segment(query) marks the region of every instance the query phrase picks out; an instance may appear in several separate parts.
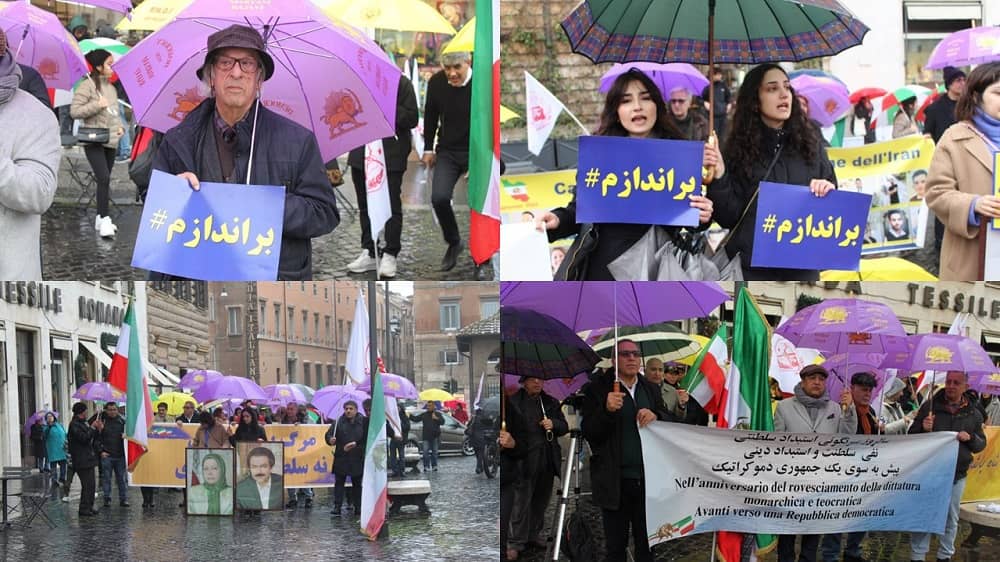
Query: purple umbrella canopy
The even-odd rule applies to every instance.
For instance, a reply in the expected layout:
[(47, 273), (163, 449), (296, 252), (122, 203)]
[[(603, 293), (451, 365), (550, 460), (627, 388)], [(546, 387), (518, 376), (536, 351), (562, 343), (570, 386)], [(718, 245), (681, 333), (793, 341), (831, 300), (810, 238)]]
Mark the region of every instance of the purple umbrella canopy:
[(111, 385), (107, 382), (99, 381), (101, 382), (89, 382), (79, 387), (71, 397), (80, 400), (86, 400), (104, 402), (126, 402), (126, 394)]
[(602, 76), (599, 91), (603, 93), (608, 92), (617, 77), (633, 68), (642, 72), (651, 78), (661, 91), (663, 99), (669, 99), (670, 92), (677, 88), (683, 88), (695, 96), (700, 96), (709, 83), (708, 79), (692, 65), (687, 63), (669, 63), (631, 62), (629, 63), (616, 63)]
[(293, 402), (304, 405), (308, 403), (308, 399), (304, 395), (301, 390), (289, 384), (276, 384), (265, 386), (263, 389), (266, 395), (266, 404), (273, 406), (279, 406), (284, 407)]
[(265, 401), (267, 396), (261, 387), (247, 378), (235, 376), (224, 376), (212, 380), (194, 391), (194, 398), (200, 402), (207, 402), (219, 399), (236, 399)]
[(848, 353), (853, 355), (861, 353), (890, 353), (896, 351), (905, 351), (907, 342), (905, 330), (890, 308), (884, 304), (858, 299), (829, 299), (798, 311), (775, 331), (798, 347), (813, 348), (829, 354)]
[(530, 309), (551, 316), (575, 332), (618, 325), (646, 326), (660, 322), (708, 316), (723, 302), (732, 298), (715, 282), (607, 282), (603, 281), (581, 282), (562, 282), (501, 282), (500, 305)]
[(872, 396), (878, 396), (882, 388), (892, 376), (880, 367), (886, 354), (874, 353), (844, 353), (831, 356), (821, 365), (831, 373), (826, 382), (826, 387), (832, 400), (839, 400), (840, 393), (846, 389), (850, 389), (852, 375), (859, 372), (867, 372), (874, 375), (877, 383)]
[(926, 68), (931, 69), (941, 69), (947, 66), (961, 67), (986, 63), (1000, 60), (1000, 27), (990, 26), (965, 29), (952, 33), (941, 40), (931, 53)]
[(7, 36), (8, 48), (15, 56), (16, 61), (31, 67), (38, 71), (49, 88), (71, 90), (74, 84), (87, 73), (87, 64), (75, 38), (65, 29), (56, 15), (25, 2), (2, 2), (0, 6), (0, 27)]
[(196, 390), (210, 381), (224, 376), (221, 372), (210, 370), (204, 370), (200, 369), (196, 370), (188, 371), (181, 379), (178, 386), (185, 389)]
[(59, 0), (69, 4), (79, 4), (102, 8), (125, 14), (129, 14), (133, 10), (132, 0)]
[[(560, 401), (561, 401), (578, 391), (589, 381), (589, 377), (583, 373), (577, 376), (569, 378), (548, 379), (544, 380), (542, 390), (547, 394)], [(502, 374), (504, 387), (507, 392), (516, 392), (520, 387), (519, 377), (515, 375)]]
[(369, 399), (370, 395), (351, 385), (330, 385), (317, 391), (313, 398), (312, 403), (316, 408), (325, 418), (336, 420), (343, 414), (344, 405), (347, 401), (352, 400), (357, 404), (359, 413), (365, 415), (363, 408), (363, 401)]
[(204, 99), (196, 73), (205, 60), (207, 36), (232, 24), (250, 25), (264, 36), (267, 52), (274, 60), (274, 75), (262, 85), (261, 103), (266, 107), (314, 132), (325, 161), (373, 140), (394, 135), (397, 86), (401, 73), (377, 45), (355, 28), (341, 21), (332, 21), (310, 0), (283, 0), (279, 2), (253, 2), (252, 8), (242, 9), (244, 3), (196, 0), (173, 20), (141, 42), (115, 63), (114, 67), (130, 97), (138, 123), (164, 133), (176, 125)]
[(35, 424), (35, 422), (40, 420), (44, 425), (45, 421), (45, 417), (48, 413), (52, 413), (58, 421), (59, 413), (51, 410), (42, 410), (34, 413), (28, 418), (24, 426), (24, 435), (30, 435), (31, 426)]
[[(419, 394), (413, 383), (404, 377), (395, 374), (383, 373), (381, 376), (383, 385), (384, 395), (396, 398), (417, 400)], [(357, 387), (358, 390), (370, 394), (371, 392), (371, 377), (367, 375)]]
[(817, 121), (824, 127), (829, 127), (844, 116), (853, 107), (849, 100), (850, 93), (844, 84), (835, 80), (806, 74), (802, 74), (791, 79), (791, 85), (796, 94), (806, 98), (809, 105), (809, 117)]
[(989, 356), (979, 344), (964, 336), (948, 334), (919, 334), (909, 337), (906, 348), (889, 354), (881, 364), (881, 368), (895, 368), (905, 374), (926, 370), (931, 371), (960, 371), (973, 375), (992, 374), (998, 370)]
[(970, 387), (982, 393), (989, 394), (995, 396), (1000, 396), (1000, 373), (993, 373), (987, 374), (983, 374), (970, 376)]

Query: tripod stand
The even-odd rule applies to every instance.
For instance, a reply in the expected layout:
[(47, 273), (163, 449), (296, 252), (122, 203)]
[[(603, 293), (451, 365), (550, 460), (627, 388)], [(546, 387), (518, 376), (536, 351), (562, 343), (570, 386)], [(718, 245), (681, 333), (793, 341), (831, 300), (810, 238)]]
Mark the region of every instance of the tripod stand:
[[(580, 476), (582, 469), (582, 433), (578, 427), (570, 430), (570, 443), (564, 472), (561, 478), (561, 488), (559, 496), (559, 505), (555, 521), (551, 529), (548, 542), (553, 544), (552, 556), (545, 559), (557, 561), (559, 557), (562, 541), (571, 480), (575, 483), (573, 489), (573, 494), (578, 503), (581, 495)], [(554, 543), (552, 533), (555, 532)]]

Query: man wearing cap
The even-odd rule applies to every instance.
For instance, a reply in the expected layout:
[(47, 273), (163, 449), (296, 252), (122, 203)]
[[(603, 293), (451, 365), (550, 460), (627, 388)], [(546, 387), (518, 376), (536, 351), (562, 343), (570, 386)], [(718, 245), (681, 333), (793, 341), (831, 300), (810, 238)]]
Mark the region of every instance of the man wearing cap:
[(689, 397), (688, 392), (684, 389), (679, 387), (679, 382), (683, 378), (685, 369), (681, 364), (672, 361), (665, 364), (664, 381), (661, 387), (661, 392), (663, 400), (668, 412), (677, 417), (679, 421), (685, 420), (688, 414), (687, 409), (689, 402)]
[[(312, 278), (311, 239), (331, 232), (340, 222), (335, 200), (314, 133), (258, 103), (262, 84), (274, 74), (275, 65), (260, 34), (251, 27), (234, 25), (209, 35), (204, 65), (196, 72), (210, 96), (186, 115), (181, 123), (166, 133), (154, 159), (153, 168), (185, 178), (193, 190), (198, 190), (200, 181), (246, 184), (252, 141), (254, 145), (252, 172), (249, 183), (256, 185), (282, 185), (286, 188), (282, 239), (277, 276), (279, 280), (303, 280)], [(153, 273), (150, 280), (162, 280), (163, 274)], [(239, 188), (233, 187), (234, 197)]]
[[(948, 66), (943, 69), (943, 77), (947, 95), (941, 95), (925, 109), (924, 136), (932, 138), (936, 145), (944, 133), (950, 126), (956, 123), (956, 117), (955, 113), (957, 102), (964, 91), (966, 82), (966, 73), (954, 67)], [(944, 225), (939, 219), (935, 218), (935, 246), (939, 255), (944, 233)]]
[[(958, 531), (959, 515), (959, 505), (965, 488), (967, 472), (973, 456), (986, 448), (986, 438), (983, 428), (984, 419), (982, 414), (966, 394), (968, 387), (968, 375), (960, 371), (947, 371), (944, 390), (938, 393), (920, 407), (908, 433), (915, 434), (936, 431), (948, 431), (957, 432), (956, 438), (959, 442), (958, 453), (953, 486), (944, 532), (940, 539), (937, 557), (937, 562), (949, 562), (955, 551), (954, 542)], [(930, 533), (911, 533), (911, 561), (923, 561), (930, 547)]]
[(518, 439), (521, 447), (521, 456), (516, 474), (510, 533), (508, 538), (506, 556), (507, 560), (516, 559), (528, 546), (544, 549), (546, 544), (542, 535), (545, 514), (552, 492), (554, 477), (559, 474), (561, 463), (561, 451), (557, 438), (568, 433), (568, 424), (561, 410), (560, 402), (543, 391), (543, 381), (536, 377), (521, 377), (522, 388), (508, 399), (512, 412), (520, 412), (520, 426), (526, 429)]
[[(846, 389), (841, 393), (839, 405), (830, 399), (826, 386), (826, 381), (829, 375), (828, 371), (820, 365), (808, 365), (800, 371), (801, 382), (794, 387), (794, 397), (779, 402), (774, 415), (774, 429), (779, 432), (834, 434), (854, 434), (858, 425), (856, 409), (851, 407), (852, 399), (851, 391)], [(802, 562), (815, 562), (820, 535), (802, 535), (801, 550), (798, 560)], [(778, 562), (795, 562), (795, 535), (780, 535), (778, 541)]]
[[(875, 376), (867, 372), (859, 372), (852, 375), (850, 392), (857, 416), (857, 425), (856, 434), (870, 435), (885, 433), (885, 428), (880, 423), (871, 409), (872, 392), (877, 383)], [(862, 531), (848, 533), (842, 562), (866, 562), (862, 555), (861, 544), (867, 532)], [(822, 540), (821, 548), (824, 562), (837, 562), (841, 560), (840, 554), (841, 548), (841, 533), (825, 535)]]
[(0, 279), (41, 279), (40, 234), (40, 217), (51, 205), (56, 191), (61, 152), (58, 124), (52, 111), (28, 93), (20, 89), (22, 78), (22, 71), (9, 50), (5, 33), (0, 28), (0, 148), (0, 238), (10, 251), (0, 252)]
[(472, 76), (470, 52), (448, 53), (442, 56), (443, 69), (428, 80), (424, 112), (424, 136), (425, 150), (422, 161), (429, 168), (434, 168), (431, 199), (433, 208), (448, 247), (441, 265), (440, 271), (449, 271), (455, 267), (462, 245), (457, 222), (452, 207), (452, 199), (455, 186), (460, 177), (468, 171), (470, 130)]

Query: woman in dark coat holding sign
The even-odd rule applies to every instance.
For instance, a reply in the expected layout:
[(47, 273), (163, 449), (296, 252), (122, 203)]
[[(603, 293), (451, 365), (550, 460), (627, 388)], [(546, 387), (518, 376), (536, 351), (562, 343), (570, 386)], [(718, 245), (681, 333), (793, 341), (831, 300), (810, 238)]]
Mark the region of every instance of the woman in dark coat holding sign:
[(755, 220), (757, 209), (757, 188), (762, 181), (807, 186), (818, 197), (823, 197), (835, 188), (837, 182), (834, 170), (821, 143), (821, 133), (810, 122), (795, 99), (795, 93), (784, 70), (779, 65), (767, 63), (756, 67), (748, 74), (739, 91), (732, 126), (726, 142), (725, 160), (729, 170), (709, 187), (708, 196), (715, 204), (715, 219), (722, 227), (735, 230), (725, 248), (731, 259), (740, 252), (744, 279), (750, 280), (817, 281), (820, 273), (814, 270), (751, 267)]
[[(547, 212), (536, 220), (539, 230), (548, 231), (549, 241), (576, 235), (580, 238), (567, 254), (557, 276), (566, 280), (616, 280), (607, 266), (635, 244), (652, 227), (648, 225), (617, 223), (605, 223), (592, 225), (579, 225), (576, 220), (576, 195), (567, 207)], [(660, 90), (648, 76), (635, 69), (630, 69), (615, 80), (607, 95), (599, 129), (595, 134), (599, 136), (685, 140), (679, 130), (673, 125)], [(691, 206), (699, 209), (699, 221), (704, 228), (712, 222), (713, 201), (700, 195), (694, 195), (690, 197)], [(705, 144), (704, 166), (716, 166), (717, 177), (724, 172), (722, 159), (717, 147)]]

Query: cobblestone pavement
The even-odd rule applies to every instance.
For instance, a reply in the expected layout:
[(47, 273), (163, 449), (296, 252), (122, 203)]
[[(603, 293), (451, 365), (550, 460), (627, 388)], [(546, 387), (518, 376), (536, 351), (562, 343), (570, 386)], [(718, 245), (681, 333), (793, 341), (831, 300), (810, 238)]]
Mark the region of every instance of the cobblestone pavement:
[(431, 481), (432, 493), (428, 502), (432, 515), (418, 515), (414, 507), (406, 507), (401, 514), (389, 518), (389, 538), (370, 543), (360, 532), (357, 517), (332, 518), (328, 513), (332, 490), (318, 489), (315, 506), (308, 510), (302, 507), (255, 516), (215, 517), (185, 516), (178, 506), (181, 494), (158, 491), (154, 509), (144, 511), (140, 506), (142, 499), (138, 488), (129, 488), (131, 508), (121, 508), (114, 502), (95, 517), (81, 519), (76, 515), (80, 481), (76, 480), (68, 503), (49, 501), (47, 510), (57, 526), (53, 531), (38, 519), (29, 529), (0, 530), (0, 560), (66, 560), (81, 561), (100, 560), (172, 561), (190, 560), (394, 560), (417, 561), (494, 561), (500, 559), (497, 520), (499, 509), (498, 481), (474, 474), (475, 457), (453, 457), (440, 459), (440, 471), (418, 476)]
[[(51, 280), (145, 279), (146, 272), (130, 266), (142, 208), (135, 202), (135, 187), (128, 177), (126, 163), (117, 163), (113, 170), (111, 196), (117, 207), (112, 206), (112, 215), (119, 231), (114, 239), (102, 239), (93, 228), (95, 204), (84, 207), (93, 188), (84, 191), (78, 178), (86, 179), (89, 168), (82, 154), (67, 148), (60, 172), (60, 182), (55, 204), (42, 218), (42, 246), (43, 278)], [(430, 206), (430, 191), (426, 173), (418, 163), (412, 161), (403, 181), (404, 214), (401, 252), (398, 258), (397, 280), (477, 280), (477, 269), (468, 254), (468, 223), (467, 187), (464, 179), (456, 186), (454, 208), (466, 248), (455, 269), (449, 272), (438, 272), (446, 247)], [(332, 233), (313, 240), (314, 279), (350, 278), (359, 279), (374, 278), (374, 274), (352, 274), (345, 267), (361, 252), (360, 229), (353, 186), (348, 173), (337, 200), (342, 221)], [(487, 263), (479, 274), (492, 280), (492, 270)]]

